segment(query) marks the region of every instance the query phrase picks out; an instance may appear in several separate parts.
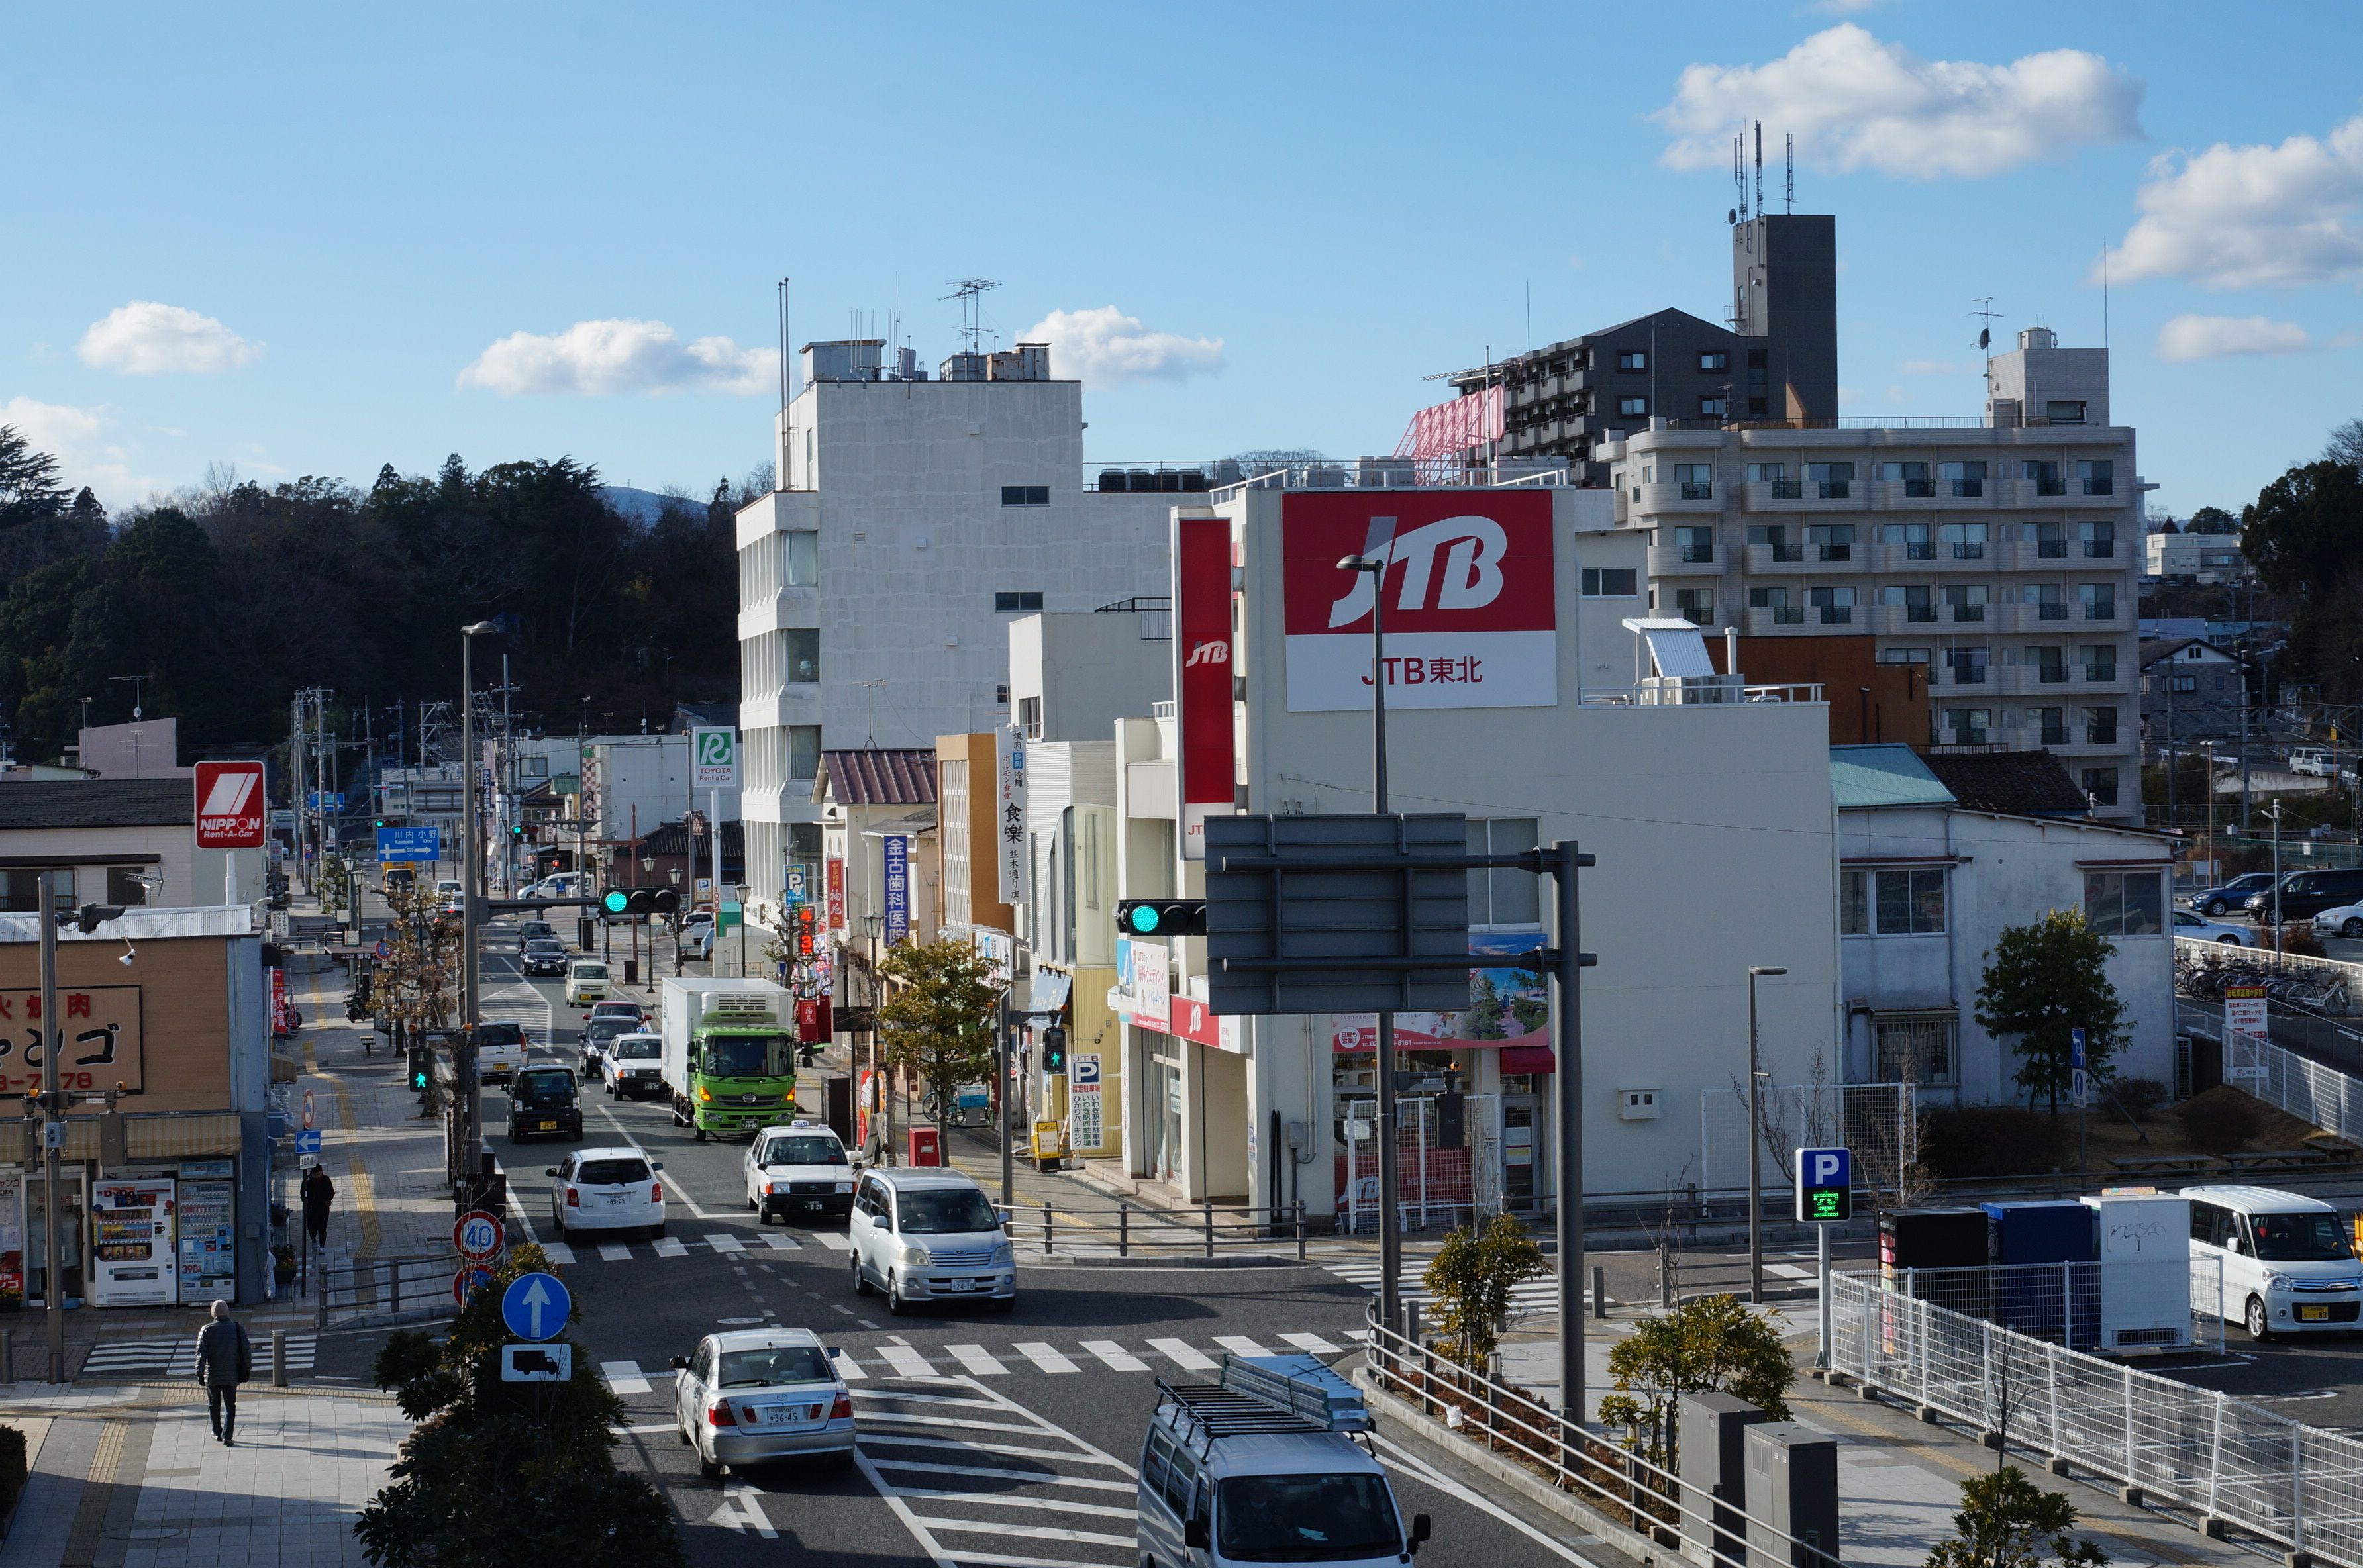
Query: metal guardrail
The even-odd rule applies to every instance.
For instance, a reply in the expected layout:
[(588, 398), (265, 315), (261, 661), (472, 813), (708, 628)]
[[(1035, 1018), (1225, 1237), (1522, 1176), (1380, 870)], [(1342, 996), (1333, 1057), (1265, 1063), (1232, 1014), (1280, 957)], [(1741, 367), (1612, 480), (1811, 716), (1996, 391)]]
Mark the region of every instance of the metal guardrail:
[(451, 1286), (460, 1262), (448, 1256), (383, 1258), (349, 1264), (316, 1267), (314, 1277), (315, 1322), (317, 1329), (430, 1320), (452, 1315), (458, 1310)]
[(1218, 1206), (1204, 1201), (1194, 1210), (1169, 1210), (1121, 1204), (1085, 1208), (1046, 1201), (997, 1208), (1014, 1243), (1038, 1247), (1043, 1255), (1132, 1257), (1167, 1255), (1214, 1257), (1224, 1252), (1251, 1252), (1263, 1254), (1292, 1248), (1298, 1262), (1307, 1257), (1304, 1205), (1277, 1207)]
[(1475, 1447), (1511, 1463), (1620, 1527), (1639, 1533), (1706, 1568), (1761, 1568), (1771, 1562), (1814, 1568), (1846, 1568), (1840, 1556), (1703, 1491), (1600, 1432), (1566, 1420), (1537, 1394), (1459, 1364), (1421, 1339), (1381, 1322), (1375, 1301), (1368, 1309), (1367, 1372), (1379, 1390), (1414, 1406)]
[[(1998, 1264), (1895, 1270), (1892, 1286), (1876, 1271), (1847, 1270), (1846, 1276), (1871, 1288), (1888, 1288), (1959, 1314), (1996, 1323), (2025, 1335), (2076, 1350), (2095, 1352), (2161, 1343), (2142, 1329), (2143, 1339), (2107, 1344), (2104, 1303), (2108, 1275), (2099, 1261), (2028, 1264)], [(2188, 1341), (2163, 1341), (2176, 1348), (2221, 1349), (2224, 1343), (2224, 1266), (2219, 1254), (2188, 1258), (2186, 1306), (2189, 1319)]]
[(1845, 1275), (1831, 1279), (1832, 1367), (1874, 1390), (1890, 1393), (2031, 1451), (2139, 1488), (2144, 1497), (2241, 1527), (2320, 1561), (2363, 1568), (2363, 1441), (2302, 1424), (2244, 1401), (2074, 1351)]

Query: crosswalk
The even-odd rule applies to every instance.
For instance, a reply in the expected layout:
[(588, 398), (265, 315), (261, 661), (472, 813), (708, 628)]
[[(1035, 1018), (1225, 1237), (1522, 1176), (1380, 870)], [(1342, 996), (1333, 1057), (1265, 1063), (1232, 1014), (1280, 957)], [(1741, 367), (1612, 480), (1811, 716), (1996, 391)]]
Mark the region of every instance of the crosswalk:
[[(1329, 1335), (1295, 1331), (1261, 1339), (1242, 1335), (1219, 1335), (1205, 1348), (1178, 1338), (1159, 1337), (1131, 1344), (1107, 1339), (1086, 1339), (1063, 1345), (1039, 1341), (1016, 1342), (1001, 1347), (968, 1342), (918, 1346), (900, 1338), (868, 1346), (834, 1346), (835, 1365), (848, 1383), (1004, 1376), (1027, 1370), (1054, 1376), (1091, 1372), (1213, 1374), (1226, 1351), (1244, 1356), (1305, 1353), (1324, 1356), (1337, 1355), (1359, 1342), (1359, 1332)], [(618, 1395), (650, 1392), (652, 1379), (670, 1375), (645, 1370), (635, 1361), (601, 1362), (600, 1374)]]
[[(93, 1346), (82, 1368), (82, 1375), (146, 1374), (161, 1375), (194, 1376), (195, 1367), (194, 1334), (169, 1339), (101, 1340)], [(316, 1335), (308, 1333), (288, 1335), (288, 1364), (290, 1372), (310, 1372), (316, 1364)], [(268, 1378), (271, 1346), (258, 1335), (254, 1349), (257, 1377)]]
[(735, 1232), (708, 1232), (694, 1238), (668, 1236), (637, 1242), (582, 1242), (579, 1245), (564, 1242), (544, 1241), (539, 1244), (555, 1264), (569, 1264), (586, 1262), (627, 1263), (639, 1254), (636, 1248), (644, 1248), (649, 1254), (661, 1258), (685, 1258), (693, 1248), (721, 1255), (789, 1253), (815, 1250), (843, 1254), (850, 1252), (850, 1243), (843, 1233), (826, 1230), (795, 1234), (773, 1230), (752, 1235)]

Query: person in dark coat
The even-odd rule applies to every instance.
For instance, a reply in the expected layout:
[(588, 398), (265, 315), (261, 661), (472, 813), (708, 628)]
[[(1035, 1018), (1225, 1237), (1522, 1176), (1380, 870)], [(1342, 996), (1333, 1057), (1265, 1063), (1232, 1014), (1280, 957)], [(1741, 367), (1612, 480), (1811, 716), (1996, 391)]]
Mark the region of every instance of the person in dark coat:
[(307, 1169), (301, 1187), (301, 1200), (306, 1233), (315, 1251), (326, 1247), (328, 1219), (336, 1190), (323, 1166), (316, 1163)]
[(237, 1386), (251, 1375), (251, 1343), (244, 1326), (230, 1319), (228, 1302), (217, 1299), (211, 1304), (210, 1319), (196, 1339), (196, 1372), (206, 1391), (209, 1416), (215, 1436), (227, 1446), (234, 1446)]

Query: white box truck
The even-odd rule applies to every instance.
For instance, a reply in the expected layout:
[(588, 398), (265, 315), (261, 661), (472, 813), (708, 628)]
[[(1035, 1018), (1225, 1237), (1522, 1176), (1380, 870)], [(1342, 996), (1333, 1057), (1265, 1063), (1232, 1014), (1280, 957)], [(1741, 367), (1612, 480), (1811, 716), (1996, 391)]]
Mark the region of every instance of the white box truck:
[(692, 1127), (698, 1142), (718, 1132), (748, 1133), (794, 1117), (797, 1058), (792, 994), (773, 981), (748, 978), (679, 977), (663, 979), (660, 1003), (661, 1073), (675, 1124)]

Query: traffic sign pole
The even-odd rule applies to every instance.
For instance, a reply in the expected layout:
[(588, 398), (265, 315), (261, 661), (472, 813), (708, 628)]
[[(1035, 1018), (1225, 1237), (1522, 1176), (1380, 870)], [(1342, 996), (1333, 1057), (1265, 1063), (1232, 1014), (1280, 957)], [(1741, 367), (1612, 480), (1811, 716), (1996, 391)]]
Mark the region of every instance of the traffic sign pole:
[(2086, 1186), (2086, 1172), (2088, 1161), (2086, 1109), (2089, 1097), (2085, 1029), (2076, 1028), (2071, 1031), (2071, 1044), (2073, 1073), (2072, 1094), (2078, 1112), (2079, 1138), (2079, 1189), (2081, 1193)]

